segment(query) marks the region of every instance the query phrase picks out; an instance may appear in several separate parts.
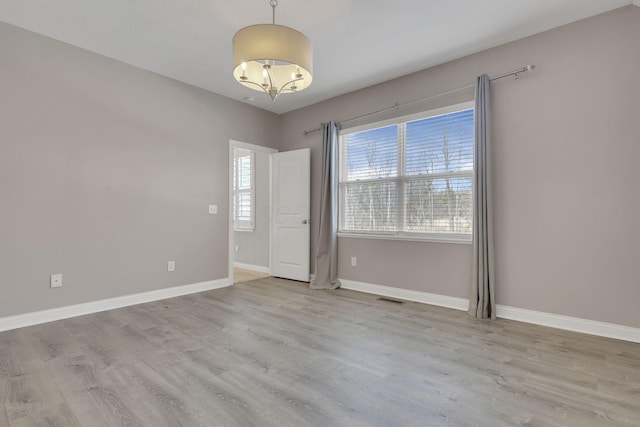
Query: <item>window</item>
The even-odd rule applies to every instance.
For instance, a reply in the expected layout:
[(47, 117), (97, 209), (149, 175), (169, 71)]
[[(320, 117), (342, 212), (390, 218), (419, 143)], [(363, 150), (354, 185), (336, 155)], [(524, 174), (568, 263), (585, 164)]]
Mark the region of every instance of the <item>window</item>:
[(470, 241), (472, 228), (472, 184), (474, 152), (474, 112), (472, 103), (467, 103), (425, 113), (412, 120), (406, 118), (342, 132), (340, 138), (340, 174), (339, 178), (340, 212), (339, 233), (353, 235), (373, 235), (381, 237)]
[(250, 150), (238, 148), (234, 148), (233, 175), (233, 226), (234, 230), (245, 231), (255, 230), (255, 153)]

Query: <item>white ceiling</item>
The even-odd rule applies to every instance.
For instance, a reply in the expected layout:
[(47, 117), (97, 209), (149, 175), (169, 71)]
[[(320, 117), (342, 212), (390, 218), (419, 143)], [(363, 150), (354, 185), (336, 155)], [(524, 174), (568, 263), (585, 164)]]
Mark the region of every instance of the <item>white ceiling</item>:
[(296, 28), (310, 38), (314, 48), (314, 79), (310, 88), (300, 93), (283, 95), (274, 103), (264, 94), (243, 87), (232, 78), (231, 41), (234, 33), (246, 25), (271, 22), (271, 9), (267, 0), (0, 0), (0, 20), (244, 102), (246, 97), (256, 97), (253, 105), (278, 113), (283, 113), (530, 35), (632, 3), (632, 0), (303, 0), (279, 0), (276, 23)]

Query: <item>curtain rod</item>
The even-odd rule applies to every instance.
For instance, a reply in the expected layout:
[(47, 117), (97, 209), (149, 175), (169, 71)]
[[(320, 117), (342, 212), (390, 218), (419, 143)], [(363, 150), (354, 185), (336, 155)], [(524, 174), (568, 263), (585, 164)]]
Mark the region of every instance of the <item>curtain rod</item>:
[[(419, 103), (436, 98), (474, 87), (474, 84), (464, 86), (441, 93), (401, 104), (400, 103), (396, 103), (389, 107), (349, 119), (343, 121), (340, 123), (346, 123), (363, 119), (372, 116), (395, 110), (404, 107)], [(520, 74), (537, 68), (534, 64), (530, 64), (516, 70), (514, 70), (491, 78), (488, 80), (493, 81), (514, 75), (517, 79)], [(310, 130), (305, 130), (303, 133), (304, 136), (320, 131), (321, 127)]]

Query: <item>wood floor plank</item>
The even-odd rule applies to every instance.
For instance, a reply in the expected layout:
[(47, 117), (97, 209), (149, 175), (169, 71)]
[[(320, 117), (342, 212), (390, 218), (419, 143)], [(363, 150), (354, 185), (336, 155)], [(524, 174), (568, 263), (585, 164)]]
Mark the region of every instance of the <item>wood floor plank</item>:
[(68, 402), (62, 394), (53, 376), (46, 366), (46, 361), (51, 357), (50, 348), (45, 351), (37, 346), (36, 329), (25, 328), (20, 330), (7, 332), (1, 339), (2, 349), (0, 353), (3, 375), (5, 379), (3, 386), (5, 390), (4, 397), (5, 422), (7, 426), (81, 426)]
[(640, 345), (504, 320), (486, 321), (470, 318), (463, 312), (414, 303), (394, 304), (378, 300), (376, 296), (346, 290), (312, 291), (300, 283), (267, 277), (221, 289), (0, 333), (0, 426), (191, 426), (514, 426), (640, 426)]

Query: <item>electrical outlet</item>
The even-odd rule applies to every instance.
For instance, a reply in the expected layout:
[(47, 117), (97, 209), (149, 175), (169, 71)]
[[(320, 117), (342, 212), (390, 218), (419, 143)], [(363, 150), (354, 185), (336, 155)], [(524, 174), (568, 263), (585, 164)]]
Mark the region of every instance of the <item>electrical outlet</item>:
[(357, 257), (351, 257), (351, 266), (353, 267), (357, 266)]
[(175, 271), (176, 266), (175, 265), (175, 261), (169, 261), (168, 264), (168, 271), (171, 272)]
[(50, 286), (51, 288), (55, 288), (62, 287), (62, 274), (52, 274), (50, 277)]
[(208, 209), (208, 213), (211, 215), (213, 215), (217, 214), (217, 205), (209, 205)]

